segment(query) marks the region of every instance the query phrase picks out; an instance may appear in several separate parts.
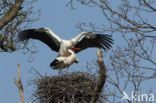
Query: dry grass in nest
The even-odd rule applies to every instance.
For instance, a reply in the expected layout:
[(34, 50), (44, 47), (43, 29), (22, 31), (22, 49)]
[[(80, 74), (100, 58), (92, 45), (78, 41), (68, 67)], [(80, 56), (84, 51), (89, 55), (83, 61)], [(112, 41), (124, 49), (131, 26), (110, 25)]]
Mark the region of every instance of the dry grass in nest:
[(93, 89), (94, 90), (96, 83), (96, 78), (93, 76), (87, 73), (84, 73), (81, 72), (77, 73), (72, 73), (68, 75), (63, 75), (59, 77), (60, 76), (46, 76), (42, 78), (35, 80), (34, 85), (35, 83), (36, 89), (33, 96), (35, 97), (35, 102), (40, 103), (90, 103), (91, 97), (92, 97), (94, 93)]

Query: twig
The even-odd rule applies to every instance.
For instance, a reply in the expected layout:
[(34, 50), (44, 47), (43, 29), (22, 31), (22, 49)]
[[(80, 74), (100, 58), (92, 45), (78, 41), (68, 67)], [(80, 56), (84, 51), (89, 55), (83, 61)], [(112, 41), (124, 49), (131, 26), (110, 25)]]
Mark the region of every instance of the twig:
[(25, 103), (24, 98), (24, 92), (22, 83), (21, 79), (20, 66), (18, 63), (18, 76), (19, 80), (18, 81), (15, 77), (14, 80), (14, 81), (19, 90), (21, 103)]

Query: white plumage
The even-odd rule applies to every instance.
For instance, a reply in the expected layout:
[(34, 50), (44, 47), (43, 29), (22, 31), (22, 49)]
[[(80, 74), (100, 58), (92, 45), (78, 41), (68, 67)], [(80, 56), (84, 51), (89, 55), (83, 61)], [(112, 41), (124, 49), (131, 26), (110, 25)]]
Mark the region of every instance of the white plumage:
[(76, 56), (75, 52), (70, 49), (67, 51), (71, 54), (70, 55), (66, 57), (64, 56), (60, 56), (55, 59), (50, 65), (53, 69), (62, 69), (66, 67), (68, 67), (74, 63), (78, 63), (78, 60)]
[[(66, 40), (62, 39), (59, 37), (53, 32), (50, 29), (46, 28), (40, 28), (38, 29), (28, 29), (20, 32), (19, 36), (19, 40), (24, 41), (22, 40), (27, 40), (31, 38), (33, 39), (37, 39), (48, 45), (53, 51), (59, 52), (59, 54), (57, 58), (55, 59), (57, 63), (57, 65), (54, 65), (54, 62), (52, 63), (51, 64), (52, 67), (54, 67), (54, 69), (63, 68), (67, 67), (75, 62), (77, 62), (78, 61), (76, 57), (76, 53), (80, 52), (82, 50), (84, 50), (88, 48), (93, 47), (101, 48), (105, 50), (111, 48), (113, 41), (110, 35), (102, 34), (96, 34), (89, 32), (83, 32), (79, 34), (79, 35), (74, 38), (70, 40)], [(73, 51), (70, 50), (71, 48)], [(74, 53), (72, 52), (74, 51), (75, 53)], [(67, 57), (68, 56), (70, 57)]]
[(53, 32), (50, 29), (46, 28), (41, 28), (37, 29), (28, 29), (20, 32), (19, 36), (19, 40), (23, 40), (32, 38), (33, 39), (37, 39), (43, 42), (49, 46), (53, 51), (59, 52), (59, 56), (67, 56), (68, 54), (68, 49), (73, 49), (75, 45), (76, 48), (81, 48), (79, 49), (75, 49), (76, 54), (77, 53), (80, 52), (80, 51), (88, 48), (91, 47), (103, 48), (104, 50), (108, 49), (112, 46), (113, 42), (113, 41), (110, 35), (102, 34), (96, 34), (89, 32), (83, 32), (79, 34), (79, 35), (74, 38), (70, 40), (66, 40), (62, 39), (59, 37)]

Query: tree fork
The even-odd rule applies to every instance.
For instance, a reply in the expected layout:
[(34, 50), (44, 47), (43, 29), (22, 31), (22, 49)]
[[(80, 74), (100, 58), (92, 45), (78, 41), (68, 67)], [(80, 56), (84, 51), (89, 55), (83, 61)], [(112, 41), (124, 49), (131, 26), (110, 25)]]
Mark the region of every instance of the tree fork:
[(98, 57), (97, 61), (100, 69), (99, 74), (100, 72), (100, 76), (99, 76), (97, 84), (94, 90), (95, 92), (95, 93), (91, 99), (91, 103), (96, 103), (96, 101), (97, 101), (100, 94), (102, 90), (105, 83), (105, 80), (107, 76), (106, 73), (106, 68), (104, 62), (102, 58), (103, 56), (102, 55), (102, 51), (101, 50), (97, 50), (97, 52), (96, 52)]

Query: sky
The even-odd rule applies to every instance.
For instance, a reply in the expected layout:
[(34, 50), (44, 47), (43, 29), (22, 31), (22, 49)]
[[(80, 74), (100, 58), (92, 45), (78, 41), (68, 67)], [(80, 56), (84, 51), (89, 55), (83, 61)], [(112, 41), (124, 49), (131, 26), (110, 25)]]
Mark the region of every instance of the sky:
[[(36, 47), (39, 52), (33, 55), (27, 54), (23, 55), (22, 50), (13, 52), (14, 53), (0, 53), (0, 84), (1, 82), (0, 91), (0, 102), (3, 103), (20, 103), (20, 100), (18, 90), (15, 84), (14, 83), (14, 77), (17, 77), (17, 63), (19, 63), (21, 67), (22, 82), (23, 82), (25, 96), (26, 102), (27, 103), (31, 101), (29, 97), (31, 96), (33, 89), (31, 86), (28, 86), (28, 81), (32, 80), (35, 76), (30, 72), (32, 67), (36, 69), (43, 75), (57, 75), (58, 71), (54, 70), (51, 69), (49, 65), (56, 57), (57, 53), (53, 51), (47, 46), (39, 41), (35, 40), (32, 42), (35, 43)], [(64, 39), (70, 39), (74, 37), (80, 33), (80, 31), (76, 28), (76, 24), (80, 22), (80, 21), (85, 22), (92, 22), (97, 24), (98, 25), (104, 24), (105, 23), (103, 20), (103, 16), (100, 9), (96, 8), (91, 8), (77, 4), (76, 6), (76, 10), (69, 9), (71, 8), (69, 7), (65, 7), (67, 2), (59, 0), (39, 0), (34, 5), (35, 9), (41, 8), (41, 12), (40, 19), (32, 24), (32, 28), (48, 27), (49, 28), (60, 37)], [(76, 71), (85, 71), (85, 67), (87, 62), (93, 60), (97, 58), (96, 53), (96, 49), (89, 49), (84, 51), (83, 51), (77, 55), (77, 56), (79, 60), (79, 64), (74, 64), (69, 68), (69, 72)], [(34, 62), (29, 62), (30, 58), (36, 58), (32, 61)]]

